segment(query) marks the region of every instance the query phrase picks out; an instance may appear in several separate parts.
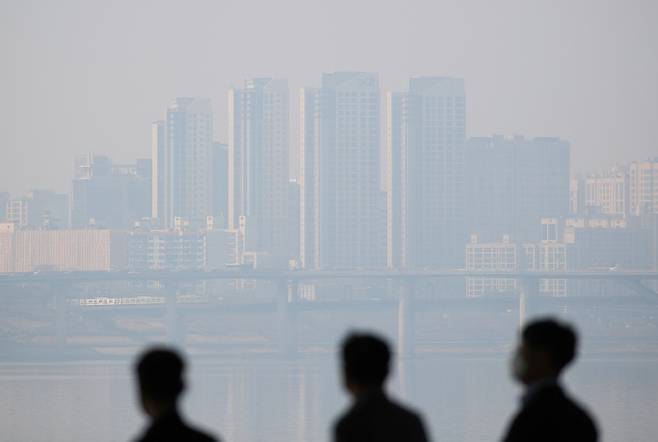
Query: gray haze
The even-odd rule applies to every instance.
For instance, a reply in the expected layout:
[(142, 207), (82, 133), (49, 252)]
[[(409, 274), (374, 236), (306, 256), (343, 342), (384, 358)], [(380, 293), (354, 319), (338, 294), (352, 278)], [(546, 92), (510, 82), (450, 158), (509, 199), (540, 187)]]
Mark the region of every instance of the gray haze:
[(213, 98), (216, 139), (226, 140), (226, 90), (252, 76), (267, 75), (290, 78), (292, 143), (295, 147), (297, 88), (318, 84), (321, 72), (350, 69), (379, 72), (382, 90), (403, 90), (410, 75), (447, 75), (466, 79), (468, 136), (485, 136), (495, 133), (558, 136), (571, 142), (574, 172), (606, 167), (620, 160), (643, 159), (658, 152), (658, 56), (658, 3), (651, 1), (541, 1), (419, 1), (393, 2), (341, 0), (320, 2), (307, 0), (150, 2), (104, 1), (20, 1), (3, 1), (0, 17), (0, 97), (4, 98), (0, 113), (0, 189), (17, 194), (31, 187), (52, 187), (63, 192), (69, 188), (74, 154), (81, 152), (106, 153), (120, 163), (150, 156), (150, 123), (162, 117), (169, 99), (178, 96), (207, 96)]

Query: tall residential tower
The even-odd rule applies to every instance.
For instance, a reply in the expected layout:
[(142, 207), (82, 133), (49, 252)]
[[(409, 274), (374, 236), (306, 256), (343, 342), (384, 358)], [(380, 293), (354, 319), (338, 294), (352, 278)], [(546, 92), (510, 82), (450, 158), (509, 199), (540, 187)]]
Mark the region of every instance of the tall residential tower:
[(229, 229), (245, 228), (246, 251), (264, 254), (269, 266), (285, 267), (294, 253), (290, 245), (288, 224), (289, 142), (289, 93), (287, 79), (255, 78), (246, 81), (243, 89), (230, 89), (228, 98), (229, 108), (228, 181), (229, 182), (228, 221)]
[[(210, 99), (204, 99), (184, 97), (173, 100), (167, 110), (164, 159), (158, 158), (153, 171), (158, 174), (158, 179), (154, 180), (160, 183), (160, 172), (164, 166), (164, 199), (162, 208), (158, 207), (157, 214), (164, 227), (172, 228), (178, 223), (187, 223), (192, 227), (205, 225), (207, 216), (211, 215), (211, 149), (213, 136), (212, 111)], [(160, 191), (151, 196), (158, 199)]]
[(326, 268), (376, 268), (385, 266), (385, 196), (382, 190), (380, 176), (380, 93), (377, 74), (354, 72), (323, 73), (321, 89), (303, 88), (300, 97), (300, 259), (302, 267), (309, 269)]
[(419, 268), (423, 267), (452, 268), (462, 266), (466, 236), (464, 225), (464, 154), (466, 107), (463, 80), (443, 77), (420, 77), (409, 79), (409, 91), (402, 93), (388, 93), (386, 105), (387, 137), (386, 143), (387, 239), (387, 265), (391, 268)]
[(476, 234), (482, 242), (497, 242), (504, 236), (508, 236), (515, 242), (533, 242), (542, 240), (542, 218), (563, 220), (569, 215), (570, 195), (570, 144), (562, 139), (545, 137), (529, 139), (519, 136), (509, 137), (496, 136), (469, 139), (466, 146), (467, 220), (468, 234)]
[(166, 121), (155, 121), (151, 127), (151, 159), (152, 163), (151, 202), (151, 218), (160, 225), (163, 224), (164, 218), (165, 178), (165, 168), (166, 136)]

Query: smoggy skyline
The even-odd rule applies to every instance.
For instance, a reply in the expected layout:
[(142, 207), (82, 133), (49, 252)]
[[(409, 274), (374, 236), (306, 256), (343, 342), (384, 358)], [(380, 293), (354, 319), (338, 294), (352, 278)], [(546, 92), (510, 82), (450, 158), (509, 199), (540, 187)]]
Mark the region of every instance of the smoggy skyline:
[(651, 1), (638, 1), (629, 6), (621, 1), (543, 2), (530, 4), (522, 1), (410, 2), (391, 6), (372, 1), (324, 3), (286, 0), (278, 2), (188, 2), (184, 4), (153, 2), (6, 2), (0, 21), (0, 52), (7, 68), (0, 70), (0, 94), (10, 102), (0, 109), (0, 142), (3, 154), (0, 163), (0, 189), (18, 194), (35, 187), (68, 191), (74, 154), (86, 152), (110, 155), (117, 163), (150, 156), (150, 122), (163, 118), (168, 101), (177, 96), (199, 96), (213, 99), (215, 139), (227, 140), (227, 91), (231, 86), (241, 87), (245, 78), (263, 75), (288, 78), (290, 87), (291, 148), (297, 148), (298, 88), (319, 85), (321, 73), (339, 70), (377, 71), (382, 92), (405, 90), (410, 76), (439, 75), (464, 78), (466, 93), (466, 136), (500, 135), (557, 136), (572, 143), (572, 172), (583, 172), (658, 154), (656, 122), (658, 118), (658, 31), (652, 25), (658, 15), (658, 6)]

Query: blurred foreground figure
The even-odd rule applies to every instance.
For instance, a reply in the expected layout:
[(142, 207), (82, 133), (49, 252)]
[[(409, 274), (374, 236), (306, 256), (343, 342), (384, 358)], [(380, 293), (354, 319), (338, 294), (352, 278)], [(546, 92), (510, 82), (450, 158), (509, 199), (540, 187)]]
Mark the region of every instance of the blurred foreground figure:
[(538, 442), (568, 442), (572, 441), (585, 442), (597, 441), (598, 435), (594, 422), (587, 412), (566, 395), (559, 382), (560, 375), (575, 357), (577, 344), (576, 334), (571, 327), (551, 319), (544, 319), (529, 323), (523, 330), (518, 347), (512, 359), (511, 367), (512, 375), (517, 381), (525, 386), (521, 409), (514, 418), (504, 439), (505, 442), (529, 441)]
[(354, 400), (352, 406), (337, 422), (334, 429), (334, 442), (386, 442), (390, 441), (409, 442), (426, 442), (427, 438), (420, 416), (404, 407), (390, 400), (384, 390), (384, 383), (389, 373), (390, 353), (387, 343), (375, 336), (366, 334), (351, 334), (344, 341), (342, 347), (342, 362), (344, 386)]
[(136, 365), (136, 370), (138, 378), (140, 399), (143, 410), (149, 417), (151, 422), (146, 432), (137, 440), (141, 442), (169, 441), (212, 442), (217, 440), (213, 437), (190, 427), (182, 420), (178, 410), (178, 399), (185, 387), (183, 379), (184, 361), (175, 351), (165, 348), (152, 348), (141, 355)]

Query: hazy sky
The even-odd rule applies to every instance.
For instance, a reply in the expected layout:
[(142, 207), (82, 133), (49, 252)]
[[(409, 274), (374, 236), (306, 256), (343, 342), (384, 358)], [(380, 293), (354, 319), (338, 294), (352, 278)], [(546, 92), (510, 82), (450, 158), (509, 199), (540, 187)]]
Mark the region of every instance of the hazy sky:
[(226, 140), (226, 89), (233, 85), (242, 85), (244, 78), (263, 74), (289, 78), (292, 104), (296, 104), (298, 87), (318, 84), (321, 72), (339, 70), (378, 71), (383, 89), (403, 90), (410, 75), (443, 75), (464, 77), (467, 87), (467, 136), (520, 133), (532, 136), (559, 136), (572, 142), (573, 170), (582, 171), (605, 167), (616, 162), (658, 156), (658, 2), (650, 0), (623, 1), (533, 0), (410, 1), (352, 0), (174, 1), (53, 1), (0, 0), (0, 53), (2, 64), (0, 71), (0, 147), (0, 191), (22, 192), (32, 187), (50, 187), (67, 192), (75, 153), (85, 152), (107, 153), (119, 163), (150, 156), (150, 122), (162, 118), (169, 99), (176, 96), (205, 96), (213, 98), (217, 139)]

